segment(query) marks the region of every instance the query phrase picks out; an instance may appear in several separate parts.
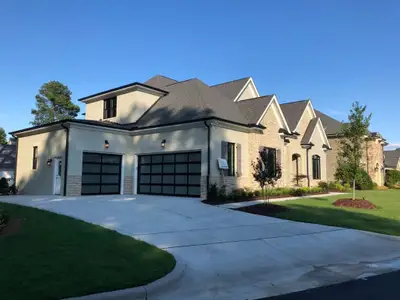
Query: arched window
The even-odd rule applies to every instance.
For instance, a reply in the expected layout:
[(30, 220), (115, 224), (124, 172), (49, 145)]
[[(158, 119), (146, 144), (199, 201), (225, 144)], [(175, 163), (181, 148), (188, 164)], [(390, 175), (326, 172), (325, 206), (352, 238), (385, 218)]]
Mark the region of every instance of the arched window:
[(321, 179), (321, 169), (320, 156), (316, 155), (313, 155), (312, 158), (313, 175), (313, 179)]

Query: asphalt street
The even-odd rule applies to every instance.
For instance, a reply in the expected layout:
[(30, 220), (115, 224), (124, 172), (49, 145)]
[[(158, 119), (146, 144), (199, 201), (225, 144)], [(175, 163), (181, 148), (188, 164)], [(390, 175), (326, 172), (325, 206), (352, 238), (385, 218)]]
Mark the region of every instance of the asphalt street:
[(393, 272), (384, 274), (363, 279), (354, 280), (338, 284), (312, 289), (294, 293), (266, 298), (261, 298), (256, 300), (322, 300), (338, 300), (336, 299), (345, 300), (396, 300), (400, 299), (400, 271)]

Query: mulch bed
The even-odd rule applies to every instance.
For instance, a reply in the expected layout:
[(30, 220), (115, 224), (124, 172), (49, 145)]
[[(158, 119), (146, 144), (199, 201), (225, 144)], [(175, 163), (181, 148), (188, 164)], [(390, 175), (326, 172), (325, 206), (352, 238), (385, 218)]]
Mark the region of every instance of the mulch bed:
[(334, 206), (343, 207), (357, 208), (368, 209), (375, 209), (377, 208), (374, 204), (367, 200), (363, 199), (359, 199), (353, 200), (350, 198), (346, 198), (344, 199), (340, 199), (334, 202), (333, 204)]
[(18, 218), (11, 218), (8, 222), (6, 226), (0, 230), (0, 238), (3, 237), (15, 234), (20, 231), (21, 225), (21, 220)]
[(236, 210), (254, 214), (266, 216), (273, 216), (279, 213), (287, 211), (288, 209), (287, 207), (275, 204), (267, 203), (263, 204), (261, 204), (244, 207), (238, 208), (234, 210)]
[[(233, 199), (215, 200), (209, 200), (207, 199), (202, 201), (203, 203), (213, 205), (217, 205), (224, 204), (241, 202), (245, 202), (257, 200), (265, 200), (265, 197), (257, 196), (259, 197), (245, 198), (239, 198), (232, 200)], [(299, 197), (301, 196), (287, 195), (281, 195), (277, 196), (271, 196), (270, 199), (275, 199), (291, 197)], [(328, 193), (324, 191), (325, 192), (314, 193), (310, 193), (306, 195), (305, 195), (301, 197), (305, 197), (313, 195), (320, 195)]]

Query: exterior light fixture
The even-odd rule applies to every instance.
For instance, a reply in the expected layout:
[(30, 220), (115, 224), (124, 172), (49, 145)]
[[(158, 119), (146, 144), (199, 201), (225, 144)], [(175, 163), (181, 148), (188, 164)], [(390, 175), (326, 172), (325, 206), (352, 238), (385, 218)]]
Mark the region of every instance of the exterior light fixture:
[(163, 149), (164, 147), (165, 149), (166, 141), (164, 138), (161, 142), (161, 146)]
[(104, 143), (104, 148), (107, 149), (109, 148), (109, 144), (108, 140), (105, 140)]
[(51, 166), (52, 162), (52, 160), (50, 157), (47, 161), (47, 166)]

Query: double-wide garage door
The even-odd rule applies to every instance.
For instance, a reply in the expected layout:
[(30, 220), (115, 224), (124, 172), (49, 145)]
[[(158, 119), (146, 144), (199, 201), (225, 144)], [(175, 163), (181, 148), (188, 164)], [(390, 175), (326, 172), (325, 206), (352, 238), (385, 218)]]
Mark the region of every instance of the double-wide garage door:
[(177, 196), (185, 196), (200, 197), (201, 167), (201, 152), (187, 152), (185, 153), (174, 153), (150, 155), (145, 155), (139, 156), (138, 175), (138, 193), (143, 194), (170, 195)]
[(92, 153), (83, 153), (82, 176), (82, 185), (81, 194), (84, 195), (107, 194), (120, 194), (121, 176), (121, 155), (115, 155)]

